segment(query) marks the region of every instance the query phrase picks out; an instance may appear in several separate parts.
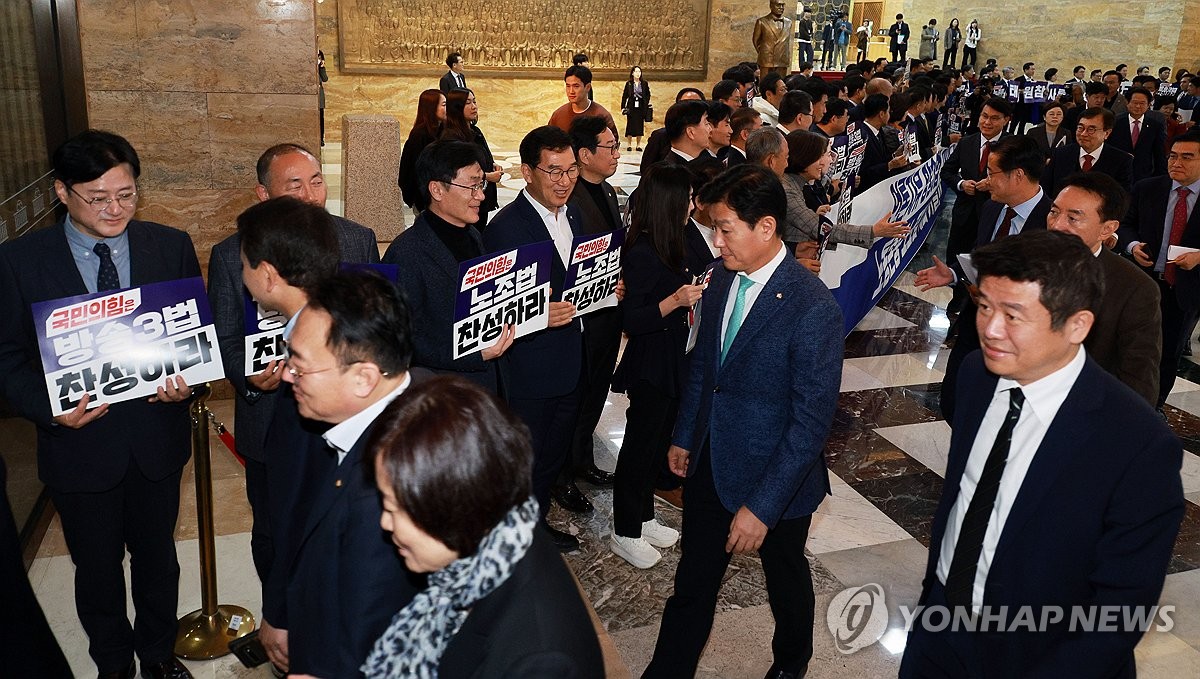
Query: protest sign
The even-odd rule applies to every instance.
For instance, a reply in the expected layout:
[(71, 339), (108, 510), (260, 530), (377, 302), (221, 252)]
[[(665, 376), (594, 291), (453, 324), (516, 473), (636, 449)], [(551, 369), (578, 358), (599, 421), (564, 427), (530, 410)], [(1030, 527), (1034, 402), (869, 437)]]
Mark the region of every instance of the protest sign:
[(573, 239), (570, 265), (567, 269), (564, 278), (562, 299), (575, 305), (577, 316), (617, 304), (616, 289), (621, 273), (621, 251), (625, 238), (625, 229), (619, 229), (613, 232), (580, 236)]
[(507, 251), (502, 251), (464, 262), (460, 265), (459, 284), (451, 339), (454, 360), (491, 346), (499, 339), (505, 325), (515, 326), (515, 337), (519, 338), (547, 328), (549, 319), (550, 281), (552, 258), (557, 256), (553, 241), (541, 241)]

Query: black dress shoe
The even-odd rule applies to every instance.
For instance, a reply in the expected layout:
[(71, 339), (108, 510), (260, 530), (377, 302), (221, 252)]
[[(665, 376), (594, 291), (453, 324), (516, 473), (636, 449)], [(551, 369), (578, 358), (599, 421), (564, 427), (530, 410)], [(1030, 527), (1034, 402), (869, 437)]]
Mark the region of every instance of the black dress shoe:
[(136, 669), (134, 661), (131, 661), (128, 667), (124, 669), (110, 672), (103, 672), (98, 675), (98, 679), (133, 679), (136, 675)]
[(574, 513), (586, 514), (594, 511), (594, 507), (583, 493), (579, 489), (573, 481), (568, 483), (556, 486), (551, 489), (551, 498), (565, 509)]
[(578, 475), (578, 479), (595, 486), (600, 487), (608, 487), (612, 485), (615, 477), (614, 472), (608, 472), (598, 468), (595, 464), (593, 464)]
[(780, 669), (774, 665), (770, 668), (765, 676), (765, 679), (802, 679), (807, 673), (807, 663), (803, 668), (797, 671), (791, 671)]
[(542, 527), (547, 533), (558, 550), (562, 553), (568, 553), (576, 551), (581, 547), (578, 538), (566, 532), (558, 530), (543, 522)]
[(142, 679), (193, 679), (193, 675), (189, 671), (177, 658), (172, 658), (157, 663), (143, 664), (141, 675)]

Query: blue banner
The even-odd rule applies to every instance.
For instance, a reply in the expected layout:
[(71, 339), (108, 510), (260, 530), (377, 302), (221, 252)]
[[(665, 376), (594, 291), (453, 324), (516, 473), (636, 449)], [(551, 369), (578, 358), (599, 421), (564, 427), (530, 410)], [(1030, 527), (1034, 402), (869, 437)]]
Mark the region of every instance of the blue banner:
[(502, 251), (464, 262), (460, 265), (459, 285), (451, 338), (454, 360), (493, 345), (499, 338), (505, 325), (515, 326), (517, 338), (548, 328), (549, 313), (551, 262), (557, 256), (552, 240), (522, 246), (509, 251)]

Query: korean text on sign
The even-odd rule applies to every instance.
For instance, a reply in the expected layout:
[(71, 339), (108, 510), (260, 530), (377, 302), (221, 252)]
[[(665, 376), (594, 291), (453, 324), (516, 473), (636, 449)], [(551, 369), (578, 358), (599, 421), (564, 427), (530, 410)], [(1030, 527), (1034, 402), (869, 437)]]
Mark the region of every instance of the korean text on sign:
[(522, 246), (511, 251), (494, 253), (460, 264), (460, 288), (456, 298), (455, 319), (452, 329), (453, 357), (457, 359), (491, 346), (499, 339), (505, 325), (514, 325), (517, 339), (548, 327), (549, 315), (551, 258), (555, 256), (553, 242), (546, 241)]
[(625, 233), (624, 228), (609, 233), (580, 236), (574, 239), (571, 250), (571, 260), (564, 279), (562, 299), (575, 305), (577, 316), (617, 304), (616, 291), (621, 272), (621, 254)]

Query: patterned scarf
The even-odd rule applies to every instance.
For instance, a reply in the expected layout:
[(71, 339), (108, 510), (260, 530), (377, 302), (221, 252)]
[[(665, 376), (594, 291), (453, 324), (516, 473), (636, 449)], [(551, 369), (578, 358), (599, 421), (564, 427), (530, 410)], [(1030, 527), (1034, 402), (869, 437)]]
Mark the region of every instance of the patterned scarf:
[(391, 679), (398, 678), (433, 679), (437, 676), (440, 659), (450, 641), (458, 632), (474, 604), (488, 595), (507, 580), (516, 564), (523, 558), (532, 542), (539, 509), (536, 499), (532, 496), (522, 504), (511, 509), (503, 520), (484, 537), (475, 555), (459, 559), (429, 576), (427, 588), (396, 614), (360, 669), (368, 679)]

